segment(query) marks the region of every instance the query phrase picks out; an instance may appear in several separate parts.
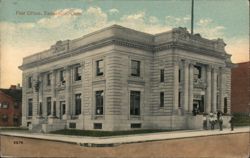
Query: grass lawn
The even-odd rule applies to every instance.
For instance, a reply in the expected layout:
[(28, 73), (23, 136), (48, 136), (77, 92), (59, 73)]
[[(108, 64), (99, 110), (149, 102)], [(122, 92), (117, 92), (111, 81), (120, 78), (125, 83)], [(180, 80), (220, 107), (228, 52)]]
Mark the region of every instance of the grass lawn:
[(19, 131), (23, 131), (28, 130), (28, 128), (14, 127), (0, 127), (0, 131), (14, 131), (18, 130)]
[(112, 136), (127, 135), (142, 134), (147, 133), (151, 133), (164, 132), (171, 131), (169, 130), (140, 130), (124, 131), (99, 131), (83, 130), (66, 129), (62, 130), (61, 130), (50, 132), (53, 134), (60, 134), (67, 135), (84, 136), (88, 136), (99, 137)]

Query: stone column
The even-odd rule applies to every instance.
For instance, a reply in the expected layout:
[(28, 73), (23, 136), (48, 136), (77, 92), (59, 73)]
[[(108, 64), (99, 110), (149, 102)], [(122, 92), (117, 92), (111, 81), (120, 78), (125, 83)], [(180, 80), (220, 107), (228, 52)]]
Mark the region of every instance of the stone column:
[(217, 106), (217, 68), (214, 67), (212, 73), (212, 84), (213, 82), (212, 87), (212, 111), (215, 112), (217, 111), (216, 104)]
[(85, 91), (84, 82), (84, 62), (82, 62), (81, 65), (82, 72), (81, 77), (82, 87), (81, 102), (81, 115), (84, 115), (84, 96), (85, 92), (84, 89)]
[(43, 106), (43, 93), (42, 95), (43, 91), (43, 82), (42, 84), (43, 81), (43, 77), (42, 79), (43, 75), (41, 74), (39, 74), (38, 77), (38, 84), (37, 82), (38, 86), (38, 116), (41, 117), (42, 117), (44, 113)]
[(206, 95), (206, 107), (205, 111), (206, 113), (210, 113), (211, 111), (211, 66), (208, 65), (206, 71), (207, 82)]
[(190, 63), (189, 68), (189, 100), (188, 111), (191, 112), (192, 112), (193, 102), (193, 84), (194, 76), (193, 72), (194, 66), (193, 68), (193, 63)]
[(65, 116), (64, 114), (63, 119), (68, 119), (68, 118), (70, 114), (70, 107), (71, 103), (70, 100), (71, 96), (70, 98), (71, 94), (71, 86), (70, 88), (71, 84), (71, 68), (72, 67), (68, 66), (66, 68), (65, 76), (66, 80), (65, 95), (65, 103), (66, 103), (65, 107), (66, 105), (65, 109), (66, 107), (65, 112)]
[(224, 109), (224, 91), (225, 79), (224, 75), (225, 77), (224, 72), (225, 74), (225, 69), (221, 68), (220, 71), (221, 69), (220, 74), (220, 79), (219, 77), (220, 81), (220, 89), (219, 93), (220, 101), (219, 108), (223, 113)]
[(189, 101), (188, 103), (189, 99), (189, 62), (185, 61), (184, 66), (184, 96), (183, 94), (184, 98), (184, 105), (183, 109), (185, 113), (186, 112), (188, 111), (188, 107)]
[(178, 106), (179, 102), (178, 104), (179, 92), (179, 62), (178, 60), (174, 60), (174, 85), (173, 87), (174, 91), (173, 98), (174, 106), (173, 110), (175, 110), (172, 112), (177, 113), (178, 111)]
[(53, 110), (55, 110), (54, 106), (56, 106), (56, 72), (54, 69), (51, 74), (51, 92), (52, 96), (51, 103), (51, 113), (50, 117), (55, 117), (56, 115), (55, 116), (55, 111)]
[(39, 80), (38, 73), (35, 73), (32, 78), (33, 79), (32, 84), (33, 88), (32, 86), (33, 92), (33, 109), (32, 114), (33, 118), (34, 118), (36, 119), (38, 115), (39, 111), (38, 112), (39, 108), (38, 109), (39, 105), (38, 107), (39, 103), (39, 94), (36, 88), (37, 81)]

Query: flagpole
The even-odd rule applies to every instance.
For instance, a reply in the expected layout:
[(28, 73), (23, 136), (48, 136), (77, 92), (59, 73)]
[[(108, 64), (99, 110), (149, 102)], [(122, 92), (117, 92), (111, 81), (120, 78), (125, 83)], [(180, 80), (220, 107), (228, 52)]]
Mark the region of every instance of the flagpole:
[(194, 13), (194, 0), (192, 0), (191, 13), (191, 34), (193, 34), (193, 27)]

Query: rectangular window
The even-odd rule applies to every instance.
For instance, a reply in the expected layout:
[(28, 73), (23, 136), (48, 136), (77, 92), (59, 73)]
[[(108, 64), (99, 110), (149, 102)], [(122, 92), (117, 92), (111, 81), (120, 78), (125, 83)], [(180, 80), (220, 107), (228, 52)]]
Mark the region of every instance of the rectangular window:
[(47, 97), (47, 115), (51, 115), (51, 97)]
[(164, 69), (161, 69), (160, 72), (160, 82), (164, 82)]
[(179, 69), (178, 73), (178, 77), (180, 77), (178, 79), (180, 83), (181, 81), (181, 69)]
[(2, 108), (7, 109), (8, 109), (9, 105), (8, 103), (4, 102), (3, 103)]
[(131, 63), (131, 76), (138, 76), (139, 78), (140, 74), (140, 61), (132, 60)]
[(202, 75), (201, 68), (200, 66), (194, 66), (194, 78), (195, 80), (200, 79), (201, 79)]
[(51, 84), (51, 80), (52, 74), (50, 73), (48, 74), (47, 75), (47, 86), (50, 86)]
[(60, 74), (60, 81), (63, 85), (65, 82), (65, 70), (61, 70), (59, 76)]
[(82, 71), (80, 66), (76, 67), (75, 67), (74, 71), (75, 75), (74, 75), (75, 77), (75, 81), (77, 81), (81, 80), (82, 73), (80, 72)]
[(181, 105), (181, 92), (179, 92), (178, 97), (178, 106), (180, 109)]
[(28, 88), (32, 88), (32, 77), (30, 77), (32, 76), (28, 77)]
[(141, 128), (141, 123), (132, 123), (131, 126), (131, 128)]
[(160, 107), (163, 107), (164, 105), (164, 92), (160, 92)]
[(81, 114), (81, 94), (75, 94), (75, 115), (77, 115)]
[(227, 98), (228, 97), (224, 97), (224, 113), (227, 113), (228, 111)]
[(96, 61), (96, 75), (98, 76), (102, 76), (104, 73), (104, 64), (103, 60), (100, 60)]
[(130, 96), (130, 114), (133, 115), (140, 115), (140, 91), (131, 91)]
[(7, 122), (8, 120), (8, 115), (7, 114), (3, 114), (2, 116), (2, 120), (3, 122)]
[(32, 116), (32, 112), (33, 104), (33, 99), (28, 99), (28, 116)]
[(103, 97), (104, 93), (101, 89), (101, 91), (96, 91), (95, 95), (96, 101), (96, 115), (103, 115)]
[(94, 129), (102, 129), (102, 123), (94, 123)]
[(74, 129), (76, 128), (76, 123), (69, 123), (69, 128)]

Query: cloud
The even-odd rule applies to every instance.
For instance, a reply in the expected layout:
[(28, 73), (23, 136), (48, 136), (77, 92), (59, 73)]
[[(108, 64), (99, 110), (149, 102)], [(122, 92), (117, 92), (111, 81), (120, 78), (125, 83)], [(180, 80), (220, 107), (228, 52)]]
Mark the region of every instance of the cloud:
[(111, 15), (114, 14), (118, 14), (119, 12), (119, 10), (115, 8), (113, 8), (108, 11)]
[(199, 19), (197, 23), (196, 24), (197, 27), (194, 30), (195, 33), (200, 33), (203, 37), (211, 39), (217, 39), (218, 37), (222, 37), (224, 36), (224, 32), (225, 28), (226, 27), (218, 25), (214, 23), (212, 19), (208, 18), (202, 18), (204, 19)]
[(190, 17), (187, 16), (183, 17), (179, 17), (167, 16), (166, 15), (165, 20), (166, 25), (174, 27), (183, 27), (187, 26), (187, 23), (190, 23)]

